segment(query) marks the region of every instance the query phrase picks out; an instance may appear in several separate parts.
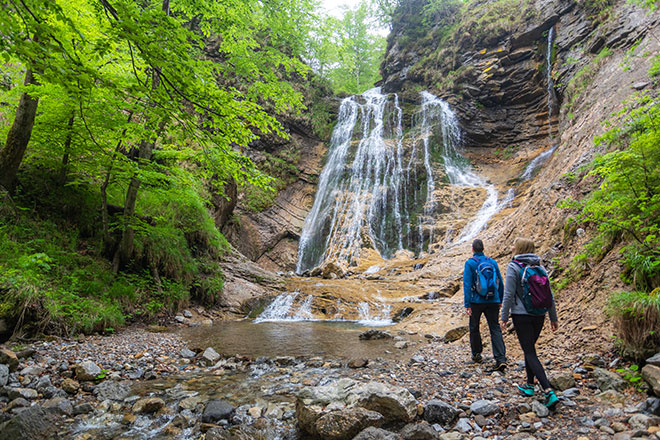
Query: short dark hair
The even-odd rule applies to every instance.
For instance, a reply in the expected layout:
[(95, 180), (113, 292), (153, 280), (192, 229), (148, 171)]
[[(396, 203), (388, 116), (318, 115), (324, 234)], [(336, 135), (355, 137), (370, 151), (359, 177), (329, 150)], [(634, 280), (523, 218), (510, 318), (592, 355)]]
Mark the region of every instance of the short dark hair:
[(474, 252), (483, 252), (484, 248), (483, 241), (480, 239), (475, 239), (472, 244), (472, 248)]

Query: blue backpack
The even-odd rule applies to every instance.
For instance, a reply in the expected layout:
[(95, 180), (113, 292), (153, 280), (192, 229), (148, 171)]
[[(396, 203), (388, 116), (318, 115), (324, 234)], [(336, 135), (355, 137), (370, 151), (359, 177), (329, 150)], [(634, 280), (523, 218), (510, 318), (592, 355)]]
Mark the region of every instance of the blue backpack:
[(497, 273), (494, 260), (488, 257), (481, 260), (474, 257), (471, 258), (477, 263), (476, 275), (471, 290), (487, 300), (492, 300), (498, 292)]
[(523, 291), (522, 300), (524, 307), (529, 314), (536, 315), (543, 315), (552, 307), (553, 301), (553, 297), (548, 276), (546, 272), (542, 266), (532, 265), (530, 266), (516, 260), (512, 260), (521, 267), (521, 282)]

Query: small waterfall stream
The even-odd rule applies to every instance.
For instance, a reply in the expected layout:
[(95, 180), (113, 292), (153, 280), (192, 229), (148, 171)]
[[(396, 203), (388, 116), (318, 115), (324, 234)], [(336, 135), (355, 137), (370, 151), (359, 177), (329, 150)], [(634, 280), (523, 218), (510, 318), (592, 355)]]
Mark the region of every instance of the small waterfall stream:
[[(548, 32), (546, 59), (547, 81), (547, 99), (549, 132), (552, 132), (552, 116), (556, 114), (557, 110), (557, 99), (552, 76), (552, 59), (555, 29), (552, 26)], [(558, 142), (552, 142), (552, 134), (549, 135), (552, 143), (551, 148), (542, 153), (532, 160), (528, 165), (521, 176), (522, 181), (531, 179), (537, 169), (547, 162), (554, 152), (558, 145)]]
[(358, 257), (362, 248), (375, 248), (383, 258), (389, 259), (399, 250), (406, 249), (418, 254), (429, 250), (436, 239), (434, 233), (437, 210), (436, 191), (438, 187), (436, 176), (439, 170), (443, 170), (450, 185), (486, 188), (487, 198), (477, 215), (460, 233), (456, 242), (461, 243), (471, 239), (481, 230), (498, 208), (496, 189), (474, 172), (467, 161), (459, 152), (461, 133), (456, 116), (447, 103), (427, 92), (421, 92), (421, 104), (411, 117), (411, 127), (403, 128), (404, 113), (396, 94), (384, 95), (379, 88), (342, 100), (336, 127), (332, 136), (327, 162), (320, 176), (318, 189), (313, 206), (305, 222), (300, 240), (297, 273), (319, 266), (326, 261), (336, 260), (348, 266)]

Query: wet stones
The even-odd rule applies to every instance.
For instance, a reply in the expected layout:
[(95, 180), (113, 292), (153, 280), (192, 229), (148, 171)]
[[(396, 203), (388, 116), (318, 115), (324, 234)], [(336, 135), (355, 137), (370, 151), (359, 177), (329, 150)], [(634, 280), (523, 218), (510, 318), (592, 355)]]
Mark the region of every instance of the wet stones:
[(151, 414), (157, 412), (165, 406), (165, 403), (163, 399), (156, 397), (151, 397), (142, 399), (141, 399), (134, 403), (131, 411), (135, 414)]
[(202, 415), (202, 423), (209, 423), (218, 424), (222, 420), (230, 420), (235, 411), (235, 407), (225, 400), (215, 399), (207, 403)]

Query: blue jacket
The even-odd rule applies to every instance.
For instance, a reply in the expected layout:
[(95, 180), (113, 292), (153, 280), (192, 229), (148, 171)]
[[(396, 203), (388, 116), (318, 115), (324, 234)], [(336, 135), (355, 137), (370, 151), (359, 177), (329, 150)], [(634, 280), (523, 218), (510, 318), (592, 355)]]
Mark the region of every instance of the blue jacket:
[[(463, 276), (464, 304), (465, 308), (470, 308), (472, 303), (502, 303), (504, 288), (503, 279), (497, 262), (493, 260), (496, 271), (498, 282), (498, 287), (497, 292), (493, 299), (487, 300), (480, 295), (472, 291), (473, 282), (475, 277), (478, 264), (472, 257), (465, 262)], [(479, 260), (483, 260), (485, 257), (484, 253), (480, 252), (476, 252), (473, 256)]]

